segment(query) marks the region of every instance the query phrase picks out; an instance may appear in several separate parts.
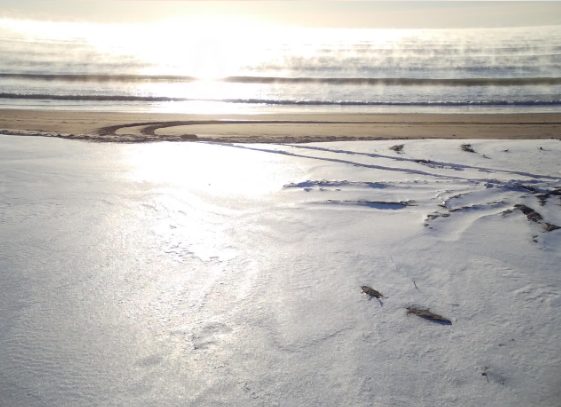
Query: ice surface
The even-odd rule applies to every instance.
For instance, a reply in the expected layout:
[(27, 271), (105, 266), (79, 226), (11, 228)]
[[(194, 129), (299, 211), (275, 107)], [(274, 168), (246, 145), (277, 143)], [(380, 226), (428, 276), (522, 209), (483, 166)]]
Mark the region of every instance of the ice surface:
[[(541, 223), (531, 222), (514, 205), (523, 204), (539, 212), (547, 223), (561, 225), (561, 197), (554, 192), (561, 187), (561, 142), (554, 140), (524, 141), (408, 140), (401, 155), (389, 149), (396, 141), (341, 142), (298, 145), (239, 145), (195, 143), (99, 144), (42, 138), (0, 136), (0, 406), (236, 406), (558, 406), (561, 399), (561, 229), (547, 232)], [(448, 327), (407, 314), (407, 306), (426, 308), (452, 321)], [(381, 302), (369, 300), (360, 287), (369, 286), (385, 294)], [(460, 145), (470, 142), (476, 153), (462, 152)], [(537, 194), (550, 193), (543, 207)]]

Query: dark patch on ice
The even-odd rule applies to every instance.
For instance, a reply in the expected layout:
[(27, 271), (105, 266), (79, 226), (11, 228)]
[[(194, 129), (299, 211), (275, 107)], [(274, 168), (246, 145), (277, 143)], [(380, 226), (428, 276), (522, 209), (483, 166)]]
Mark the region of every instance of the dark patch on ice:
[(471, 144), (462, 144), (460, 147), (462, 151), (472, 153), (476, 153), (476, 152), (473, 148)]
[(545, 232), (550, 232), (561, 228), (561, 227), (554, 224), (552, 224), (545, 222), (544, 224), (544, 228)]
[(376, 298), (380, 305), (381, 306), (383, 307), (383, 303), (382, 298), (385, 298), (383, 294), (369, 286), (361, 286), (362, 292), (366, 294), (369, 298), (367, 299), (371, 300), (372, 298)]
[(450, 216), (450, 213), (434, 212), (432, 213), (431, 213), (426, 216), (424, 226), (427, 227), (430, 225), (430, 222), (436, 219), (441, 217), (446, 218)]
[[(546, 222), (544, 221), (543, 216), (532, 208), (526, 205), (522, 204), (517, 204), (510, 210), (503, 211), (503, 216), (507, 215), (511, 213), (515, 210), (518, 210), (524, 214), (528, 220), (528, 221), (542, 225), (544, 232), (550, 232), (561, 228), (560, 226)], [(537, 236), (533, 236), (533, 240), (536, 241)]]
[(533, 194), (538, 200), (541, 206), (545, 206), (547, 202), (551, 197), (556, 196), (561, 199), (561, 187), (556, 186), (554, 187), (548, 187), (534, 186), (526, 184), (520, 184), (519, 187)]
[(522, 182), (513, 180), (507, 182), (495, 180), (489, 180), (484, 184), (486, 188), (499, 188), (506, 191), (529, 193), (537, 198), (541, 206), (545, 206), (549, 199), (555, 196), (561, 200), (561, 187), (557, 185), (553, 186), (544, 186), (543, 182), (539, 180), (535, 180)]
[(483, 366), (483, 371), (481, 372), (481, 376), (485, 377), (488, 383), (493, 382), (503, 385), (505, 384), (506, 380), (504, 376), (492, 370), (487, 366), (485, 366), (484, 368)]
[(345, 180), (338, 181), (320, 180), (309, 180), (297, 183), (293, 183), (287, 184), (282, 187), (285, 189), (294, 189), (299, 188), (303, 189), (307, 191), (313, 190), (313, 188), (330, 188), (353, 187), (365, 188), (380, 189), (385, 188), (386, 184), (383, 183), (371, 182), (349, 181)]
[(431, 221), (440, 218), (447, 218), (451, 216), (451, 214), (455, 213), (472, 211), (489, 209), (498, 208), (506, 204), (504, 201), (499, 201), (495, 202), (492, 202), (480, 204), (467, 205), (465, 206), (454, 208), (447, 208), (446, 203), (438, 206), (448, 210), (447, 212), (436, 211), (426, 215), (424, 226), (429, 226)]
[(544, 220), (543, 219), (542, 215), (537, 212), (533, 209), (525, 205), (521, 204), (515, 204), (514, 208), (519, 210), (524, 214), (525, 214), (528, 220), (536, 223), (540, 223)]
[[(488, 180), (482, 184), (488, 189), (492, 188), (507, 192), (520, 192), (520, 198), (526, 198), (530, 195), (536, 197), (541, 207), (545, 206), (550, 198), (555, 197), (561, 198), (561, 187), (557, 185), (552, 186), (546, 184), (542, 181), (534, 179), (526, 181), (510, 180), (511, 181)], [(506, 206), (510, 201), (510, 199), (506, 199), (483, 203), (472, 204), (454, 208), (450, 206), (452, 201), (457, 198), (464, 197), (469, 198), (471, 193), (468, 192), (455, 195), (448, 198), (438, 205), (442, 209), (428, 214), (425, 219), (425, 226), (429, 226), (429, 223), (435, 219), (447, 217), (456, 212), (461, 212), (499, 208)], [(545, 232), (550, 232), (561, 228), (560, 226), (546, 222), (543, 218), (541, 214), (529, 206), (521, 204), (517, 204), (512, 207), (503, 211), (501, 215), (506, 216), (518, 210), (525, 214), (529, 221), (542, 225)]]
[(415, 159), (414, 162), (431, 168), (448, 169), (454, 170), (457, 171), (461, 171), (464, 169), (456, 165), (443, 163), (442, 163), (430, 160), (422, 159)]
[(416, 206), (415, 201), (403, 201), (395, 202), (381, 201), (359, 200), (328, 200), (322, 203), (330, 205), (351, 206), (359, 206), (371, 208), (375, 209), (392, 210), (397, 210), (402, 209), (409, 206)]
[(443, 325), (452, 325), (452, 321), (438, 314), (431, 312), (429, 308), (421, 308), (414, 306), (410, 306), (406, 308), (407, 310), (407, 315), (412, 314), (424, 319)]
[(513, 209), (516, 209), (522, 212), (526, 217), (529, 221), (536, 223), (542, 223), (543, 221), (543, 216), (532, 208), (527, 206), (528, 205), (520, 204), (515, 204)]
[[(387, 155), (375, 153), (369, 153), (315, 146), (304, 145), (286, 144), (294, 148), (312, 150), (339, 154), (360, 156), (364, 156), (372, 158), (383, 158), (401, 162), (412, 162), (436, 168), (451, 169), (459, 171), (467, 169), (471, 169), (489, 173), (490, 172), (511, 174), (534, 178), (542, 178), (546, 179), (559, 180), (559, 177), (540, 174), (535, 174), (527, 172), (477, 166), (465, 164), (428, 160), (403, 157), (404, 156)], [(449, 176), (446, 178), (455, 179), (456, 177)], [(432, 174), (434, 176), (438, 176), (442, 177), (442, 175)]]
[(545, 206), (545, 205), (550, 197), (555, 196), (559, 197), (561, 200), (561, 188), (555, 188), (550, 190), (549, 190), (536, 194), (541, 206)]
[(361, 286), (362, 292), (366, 294), (371, 298), (378, 298), (376, 299), (384, 298), (383, 294), (369, 286)]
[(503, 201), (499, 201), (495, 202), (491, 202), (482, 204), (478, 204), (468, 205), (456, 208), (449, 209), (449, 213), (461, 212), (475, 210), (481, 210), (491, 208), (497, 208), (505, 204), (505, 202)]
[[(460, 147), (462, 151), (470, 153), (477, 153), (471, 144), (462, 144)], [(482, 157), (486, 159), (490, 159), (490, 157), (485, 154), (481, 154)]]
[(404, 144), (396, 144), (398, 145), (394, 145), (390, 147), (389, 148), (389, 149), (394, 151), (399, 154), (402, 154), (403, 152)]

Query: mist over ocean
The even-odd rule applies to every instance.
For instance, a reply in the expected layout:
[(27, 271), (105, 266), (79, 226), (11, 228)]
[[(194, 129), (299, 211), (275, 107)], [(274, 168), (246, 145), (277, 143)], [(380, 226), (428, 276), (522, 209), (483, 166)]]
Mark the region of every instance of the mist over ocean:
[(61, 23), (3, 19), (0, 23), (0, 106), (68, 108), (99, 110), (190, 112), (277, 110), (287, 109), (313, 111), (561, 111), (561, 26), (516, 28), (404, 30), (372, 29), (237, 29), (227, 26), (220, 30), (171, 24), (131, 24)]

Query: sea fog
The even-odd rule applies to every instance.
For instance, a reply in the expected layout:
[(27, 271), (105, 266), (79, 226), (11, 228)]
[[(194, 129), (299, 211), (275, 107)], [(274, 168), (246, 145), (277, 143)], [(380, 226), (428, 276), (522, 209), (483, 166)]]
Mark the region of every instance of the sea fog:
[(179, 22), (122, 24), (43, 22), (27, 20), (1, 19), (0, 24), (0, 106), (100, 110), (194, 112), (228, 112), (270, 110), (343, 111), (561, 111), (561, 26), (511, 28), (445, 29), (304, 29), (281, 27), (235, 27), (225, 24), (221, 27), (187, 26)]

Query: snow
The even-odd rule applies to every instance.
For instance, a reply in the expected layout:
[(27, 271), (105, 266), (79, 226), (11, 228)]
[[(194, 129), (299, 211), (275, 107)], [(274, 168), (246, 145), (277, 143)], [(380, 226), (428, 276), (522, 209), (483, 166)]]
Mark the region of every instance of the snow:
[[(559, 406), (561, 402), (561, 229), (546, 231), (544, 224), (561, 225), (561, 197), (554, 192), (561, 187), (561, 142), (554, 140), (405, 140), (402, 153), (389, 149), (396, 141), (339, 142), (295, 145), (239, 145), (201, 143), (99, 144), (47, 138), (0, 136), (0, 405), (13, 406), (219, 406), (528, 406)], [(426, 308), (453, 321), (448, 327), (406, 313), (407, 306)], [(515, 206), (523, 203), (541, 214), (542, 222), (532, 222)], [(384, 293), (380, 302), (361, 292), (363, 284)], [(476, 153), (462, 151), (460, 145), (470, 143)], [(549, 194), (543, 206), (538, 195)]]

